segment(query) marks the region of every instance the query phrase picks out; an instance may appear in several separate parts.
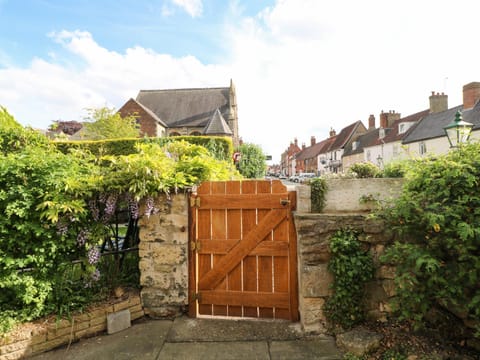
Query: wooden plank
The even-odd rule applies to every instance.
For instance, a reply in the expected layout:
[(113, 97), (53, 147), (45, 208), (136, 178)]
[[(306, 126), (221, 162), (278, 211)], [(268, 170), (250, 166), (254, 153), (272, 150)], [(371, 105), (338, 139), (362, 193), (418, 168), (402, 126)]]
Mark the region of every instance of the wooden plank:
[[(227, 232), (227, 226), (226, 209), (211, 209), (211, 239), (205, 242), (210, 242), (215, 240), (224, 241), (226, 240)], [(212, 182), (211, 187), (211, 193), (216, 194), (220, 196), (225, 196), (226, 190), (226, 186), (225, 182), (216, 181), (218, 182)], [(226, 305), (217, 305), (213, 304), (213, 315), (225, 316), (228, 314)], [(213, 268), (220, 262), (224, 255), (212, 254), (213, 260)], [(227, 290), (227, 280), (226, 275), (217, 287), (217, 289), (222, 290)]]
[[(197, 217), (198, 221), (197, 228), (197, 240), (211, 240), (211, 229), (210, 225), (211, 219), (211, 209), (203, 210), (197, 209)], [(200, 280), (205, 274), (209, 272), (212, 266), (211, 264), (213, 260), (211, 254), (197, 254), (198, 280)], [(200, 196), (204, 194), (209, 194), (211, 191), (211, 182), (207, 182), (202, 184), (197, 190), (197, 194)], [(212, 315), (212, 305), (199, 304), (198, 309), (198, 313), (204, 315)], [(197, 292), (198, 290), (198, 282), (197, 284)]]
[(224, 304), (253, 307), (265, 307), (272, 306), (286, 308), (289, 304), (289, 294), (287, 293), (250, 292), (240, 291), (228, 291), (208, 290), (200, 291), (200, 303)]
[[(290, 321), (299, 321), (298, 296), (298, 276), (297, 269), (298, 265), (297, 260), (297, 242), (296, 231), (294, 221), (292, 216), (288, 216), (289, 230), (289, 247), (290, 251), (289, 262), (289, 288), (288, 290), (290, 294)], [(296, 205), (296, 192), (290, 192), (289, 195), (291, 200), (291, 204), (292, 208)]]
[[(241, 261), (242, 267), (242, 291), (246, 291), (257, 292), (257, 267), (256, 256), (247, 256)], [(242, 241), (246, 240), (246, 235), (254, 229), (257, 225), (257, 209), (242, 209)], [(257, 181), (243, 181), (241, 187), (241, 194), (256, 194), (257, 190)], [(257, 307), (244, 306), (242, 308), (242, 316), (247, 317), (258, 317)]]
[[(269, 253), (264, 256), (257, 256), (258, 272), (258, 292), (271, 293), (273, 292), (272, 285), (272, 275), (273, 277), (272, 261), (273, 257)], [(257, 184), (257, 196), (264, 194), (268, 196), (273, 197), (271, 193), (272, 189), (270, 182), (261, 182)], [(259, 307), (258, 312), (259, 317), (264, 318), (273, 318), (273, 306), (271, 305), (267, 307)], [(269, 210), (265, 209), (258, 209), (257, 212), (258, 220), (261, 221), (268, 214)], [(274, 231), (270, 231), (268, 235), (264, 239), (261, 243), (268, 244), (273, 244), (272, 237)]]
[(281, 202), (284, 200), (288, 200), (288, 192), (277, 194), (232, 194), (222, 195), (218, 194), (204, 195), (200, 196), (200, 209), (272, 209), (276, 208), (281, 209), (287, 207)]
[(254, 228), (226, 255), (222, 258), (220, 262), (205, 275), (199, 282), (199, 289), (214, 289), (221, 281), (223, 276), (230, 271), (256, 247), (258, 243), (267, 236), (269, 232), (285, 219), (286, 215), (285, 210), (273, 209), (260, 221), (258, 225)]
[[(261, 241), (248, 255), (259, 256), (289, 256), (289, 245), (287, 241)], [(208, 240), (206, 241), (202, 240), (198, 240), (200, 248), (199, 253), (202, 254), (221, 254), (223, 255), (229, 252), (233, 247), (239, 243), (239, 240)]]
[[(242, 227), (241, 209), (227, 209), (227, 239), (222, 243), (230, 249), (232, 247), (241, 239), (242, 233)], [(227, 290), (232, 291), (242, 291), (242, 265), (240, 262), (233, 270), (228, 273), (227, 278)], [(226, 193), (231, 194), (239, 194), (241, 190), (241, 181), (231, 181), (226, 183)], [(242, 306), (236, 306), (229, 304), (228, 307), (228, 316), (241, 317), (243, 312)], [(231, 246), (229, 246), (228, 242), (232, 242)], [(212, 248), (211, 252), (215, 253)]]

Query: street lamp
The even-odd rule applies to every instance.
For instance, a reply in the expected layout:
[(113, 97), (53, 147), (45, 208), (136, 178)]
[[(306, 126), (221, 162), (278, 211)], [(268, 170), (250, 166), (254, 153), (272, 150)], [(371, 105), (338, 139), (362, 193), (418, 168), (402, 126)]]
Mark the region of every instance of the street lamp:
[(455, 120), (443, 128), (449, 141), (451, 148), (455, 148), (460, 144), (468, 141), (473, 127), (474, 126), (472, 123), (466, 122), (462, 120), (462, 114), (459, 109), (455, 115)]

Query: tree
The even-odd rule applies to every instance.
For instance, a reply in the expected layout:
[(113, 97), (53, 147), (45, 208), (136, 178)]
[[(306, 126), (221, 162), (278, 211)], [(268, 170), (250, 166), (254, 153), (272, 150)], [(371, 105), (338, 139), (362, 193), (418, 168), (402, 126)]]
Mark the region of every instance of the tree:
[(82, 131), (84, 139), (95, 140), (139, 137), (139, 125), (137, 124), (136, 117), (132, 115), (123, 117), (112, 108), (103, 107), (98, 109), (88, 109), (89, 116), (84, 120), (87, 120)]
[(241, 155), (240, 159), (238, 163), (238, 170), (244, 177), (253, 179), (258, 178), (263, 178), (265, 174), (267, 167), (266, 161), (266, 157), (262, 150), (260, 146), (253, 144), (245, 143), (239, 146), (239, 152)]

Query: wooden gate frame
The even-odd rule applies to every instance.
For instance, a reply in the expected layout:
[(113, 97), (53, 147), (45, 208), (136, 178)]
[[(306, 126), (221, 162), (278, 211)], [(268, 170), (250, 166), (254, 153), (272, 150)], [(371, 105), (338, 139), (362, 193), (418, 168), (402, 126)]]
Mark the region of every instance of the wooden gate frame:
[[(278, 180), (251, 180), (247, 181), (211, 182), (204, 183), (190, 196), (189, 221), (189, 315), (194, 318), (199, 315), (198, 310), (203, 306), (211, 307), (211, 315), (228, 316), (280, 318), (295, 321), (299, 320), (298, 304), (297, 253), (296, 234), (292, 213), (296, 206), (296, 191), (290, 191)], [(288, 283), (285, 291), (274, 292), (275, 271), (271, 269), (271, 291), (259, 291), (258, 278), (256, 291), (216, 289), (217, 286), (225, 287), (231, 271), (243, 264), (247, 257), (256, 256), (258, 266), (260, 256), (264, 259), (271, 257), (272, 268), (274, 269), (276, 259), (286, 259), (288, 274), (285, 278)], [(230, 211), (238, 211), (242, 223), (244, 211), (255, 211), (255, 224), (237, 239), (229, 240), (227, 235), (229, 232), (225, 224), (225, 239), (198, 239), (200, 217), (212, 219), (214, 211), (223, 212), (226, 220)], [(210, 256), (211, 265), (207, 273), (200, 276), (197, 272), (201, 255)], [(287, 239), (276, 239), (275, 235), (278, 224), (288, 229), (282, 233)], [(276, 260), (280, 267), (282, 261)], [(240, 306), (242, 315), (238, 315)], [(210, 238), (214, 230), (210, 230)]]

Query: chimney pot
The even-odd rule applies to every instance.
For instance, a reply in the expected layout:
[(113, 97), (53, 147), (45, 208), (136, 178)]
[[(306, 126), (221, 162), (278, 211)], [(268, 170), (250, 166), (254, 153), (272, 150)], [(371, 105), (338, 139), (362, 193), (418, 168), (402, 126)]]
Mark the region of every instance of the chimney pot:
[(429, 98), (430, 104), (430, 113), (436, 113), (444, 111), (448, 109), (448, 96), (442, 93), (442, 95), (438, 91), (436, 94), (432, 94)]
[(368, 119), (368, 127), (369, 131), (370, 129), (374, 129), (375, 127), (375, 118), (373, 114), (371, 114)]

